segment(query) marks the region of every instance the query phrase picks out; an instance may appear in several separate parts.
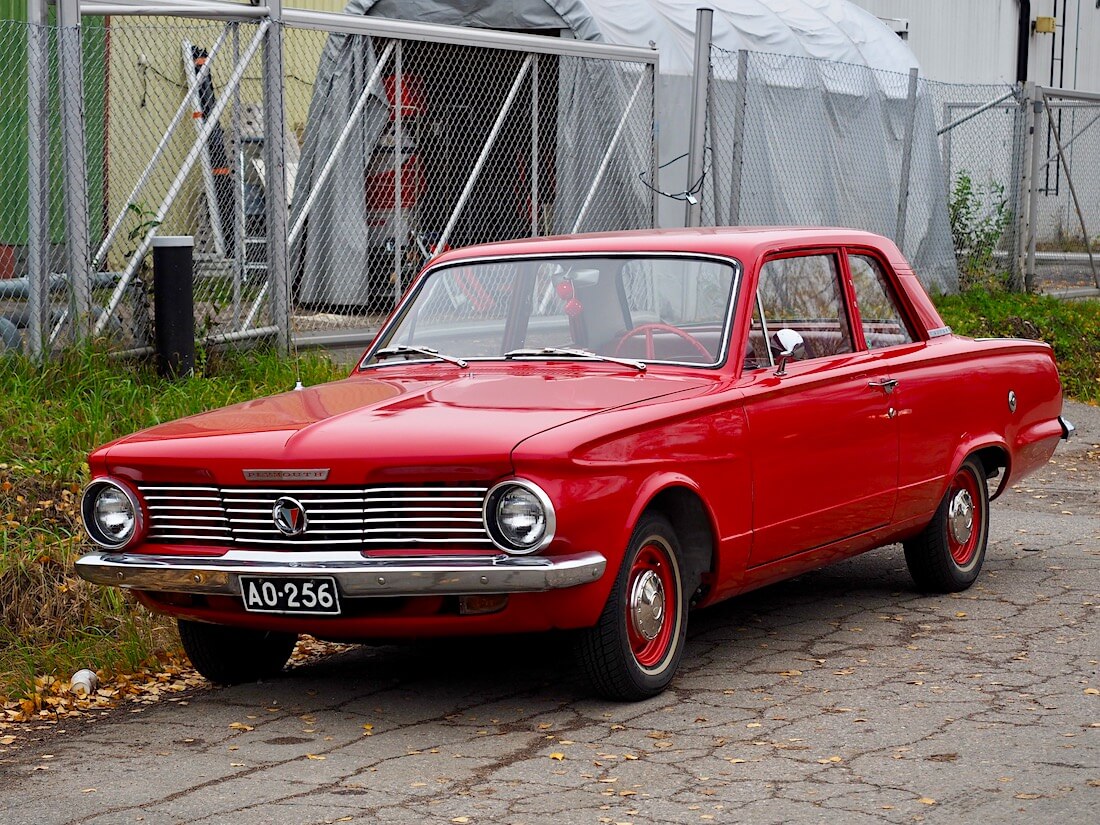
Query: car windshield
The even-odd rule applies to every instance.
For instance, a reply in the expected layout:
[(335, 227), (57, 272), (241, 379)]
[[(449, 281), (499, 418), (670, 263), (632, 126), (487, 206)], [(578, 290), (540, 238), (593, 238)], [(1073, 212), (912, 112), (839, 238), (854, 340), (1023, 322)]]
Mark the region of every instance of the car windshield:
[(465, 361), (510, 359), (581, 360), (595, 357), (631, 362), (716, 366), (724, 360), (734, 288), (739, 268), (733, 261), (669, 256), (627, 257), (609, 256), (491, 260), (442, 266), (427, 273), (410, 300), (367, 355), (361, 366), (387, 365), (409, 360)]

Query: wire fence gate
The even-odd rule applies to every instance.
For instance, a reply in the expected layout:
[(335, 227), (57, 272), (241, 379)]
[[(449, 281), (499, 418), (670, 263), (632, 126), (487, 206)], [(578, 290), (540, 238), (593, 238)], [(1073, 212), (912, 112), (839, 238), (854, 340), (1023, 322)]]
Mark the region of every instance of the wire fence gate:
[(1096, 249), (1100, 236), (1100, 95), (1021, 84), (982, 85), (941, 83), (921, 78), (915, 68), (907, 75), (830, 61), (750, 51), (728, 51), (711, 44), (708, 11), (701, 9), (697, 18), (693, 116), (686, 191), (692, 195), (684, 220), (690, 225), (754, 224), (777, 225), (801, 224), (850, 226), (874, 231), (895, 239), (927, 287), (948, 292), (973, 286), (1051, 291), (1100, 290)]
[(655, 225), (656, 193), (645, 181), (656, 177), (655, 93), (658, 58), (654, 50), (298, 10), (182, 0), (159, 3), (58, 1), (56, 20), (48, 18), (46, 0), (30, 0), (28, 21), (0, 21), (0, 45), (25, 56), (26, 116), (0, 148), (0, 166), (25, 195), (25, 208), (12, 208), (1, 238), (0, 329), (6, 347), (41, 357), (71, 341), (106, 337), (114, 348), (137, 353), (151, 347), (149, 251), (157, 235), (194, 235), (196, 333), (207, 346), (262, 339), (303, 344), (365, 343), (425, 261), (450, 246), (570, 232), (643, 228)]

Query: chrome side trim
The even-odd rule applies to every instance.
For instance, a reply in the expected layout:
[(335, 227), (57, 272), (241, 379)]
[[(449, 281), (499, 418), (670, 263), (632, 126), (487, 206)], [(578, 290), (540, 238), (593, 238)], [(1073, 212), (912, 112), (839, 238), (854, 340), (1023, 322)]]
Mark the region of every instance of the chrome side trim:
[(1067, 441), (1074, 435), (1076, 428), (1073, 424), (1062, 416), (1059, 416), (1058, 420), (1062, 429), (1062, 439)]
[(342, 597), (441, 595), (535, 592), (572, 587), (599, 580), (608, 565), (602, 553), (588, 552), (553, 558), (498, 555), (473, 557), (440, 555), (431, 559), (390, 558), (369, 560), (356, 551), (275, 552), (231, 550), (218, 557), (173, 556), (106, 552), (87, 554), (74, 564), (79, 575), (91, 583), (150, 591), (240, 596), (239, 575), (253, 575), (295, 578), (315, 576), (334, 576)]

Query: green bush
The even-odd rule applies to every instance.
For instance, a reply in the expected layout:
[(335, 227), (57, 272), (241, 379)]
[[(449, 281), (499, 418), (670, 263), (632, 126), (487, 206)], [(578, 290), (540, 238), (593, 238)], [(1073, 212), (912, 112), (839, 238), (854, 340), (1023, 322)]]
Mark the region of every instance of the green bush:
[(1018, 337), (1043, 340), (1053, 347), (1066, 396), (1083, 401), (1100, 404), (1100, 302), (1093, 300), (1069, 301), (1041, 295), (971, 290), (958, 295), (933, 297), (936, 305), (945, 322), (957, 333), (974, 337)]

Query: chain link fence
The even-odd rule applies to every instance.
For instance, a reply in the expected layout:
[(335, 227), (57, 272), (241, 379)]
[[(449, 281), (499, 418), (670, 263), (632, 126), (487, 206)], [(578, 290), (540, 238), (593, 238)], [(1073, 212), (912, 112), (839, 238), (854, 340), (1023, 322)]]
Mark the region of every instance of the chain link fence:
[[(655, 196), (646, 183), (656, 159), (653, 103), (656, 53), (522, 35), (485, 38), (466, 29), (450, 43), (437, 27), (400, 38), (379, 36), (365, 18), (316, 14), (298, 24), (255, 19), (221, 22), (177, 16), (84, 18), (81, 28), (0, 22), (0, 44), (16, 55), (11, 81), (42, 88), (44, 104), (38, 114), (6, 97), (0, 160), (5, 183), (0, 245), (0, 333), (8, 350), (42, 339), (46, 349), (91, 334), (122, 350), (147, 350), (152, 343), (150, 250), (154, 236), (193, 235), (195, 326), (198, 340), (222, 344), (288, 335), (303, 343), (365, 343), (425, 262), (445, 248), (530, 236), (653, 226)], [(84, 151), (60, 122), (74, 108), (61, 83), (64, 33), (82, 37)], [(30, 162), (48, 168), (51, 184), (39, 193), (49, 212), (49, 231), (33, 236)], [(281, 135), (286, 197), (272, 194), (268, 172), (272, 135)], [(268, 42), (277, 32), (282, 75), (270, 84)], [(31, 127), (40, 128), (47, 117), (39, 160), (27, 158)], [(32, 295), (45, 270), (55, 274), (47, 302)], [(86, 190), (86, 212), (72, 209), (72, 191)], [(28, 51), (40, 36), (51, 44), (36, 60)], [(279, 226), (289, 261), (280, 270)], [(39, 265), (34, 249), (44, 250), (49, 260)], [(67, 160), (86, 158), (83, 171)], [(30, 314), (46, 318), (34, 328)]]
[[(1058, 290), (1067, 286), (1099, 286), (1088, 250), (1096, 245), (1100, 225), (1100, 97), (1009, 85), (945, 84), (849, 64), (756, 52), (733, 52), (711, 46), (704, 177), (693, 183), (701, 202), (701, 221), (706, 224), (810, 224), (849, 226), (878, 232), (896, 240), (927, 285), (945, 292), (976, 286)], [(1061, 131), (1064, 153), (1056, 148)]]
[[(290, 13), (276, 25), (262, 8), (243, 7), (239, 17), (223, 22), (187, 17), (84, 17), (79, 26), (0, 21), (3, 97), (0, 107), (0, 343), (38, 353), (93, 334), (124, 350), (147, 350), (152, 342), (150, 248), (153, 235), (194, 236), (196, 334), (209, 344), (277, 337), (307, 343), (364, 343), (425, 261), (444, 248), (528, 236), (654, 226), (656, 209), (655, 52), (548, 38), (459, 30), (451, 37), (407, 23), (399, 36), (364, 17)], [(1056, 289), (1100, 286), (1094, 254), (1100, 238), (1100, 96), (1046, 89), (947, 84), (835, 62), (711, 47), (702, 177), (688, 184), (706, 224), (833, 224), (869, 229), (896, 239), (927, 284), (944, 291), (979, 284)], [(271, 154), (286, 170), (285, 187), (268, 185)]]
[(316, 58), (318, 32), (289, 28), (286, 33), (287, 53), (318, 64), (316, 85), (287, 83), (287, 108), (309, 114), (290, 126), (301, 138), (301, 160), (295, 171), (290, 219), (291, 274), (296, 329), (303, 331), (356, 327), (386, 312), (424, 263), (438, 251), (457, 246), (574, 231), (640, 228), (653, 225), (651, 193), (637, 175), (652, 168), (652, 65), (419, 40), (396, 40), (358, 35), (333, 35)]
[(1027, 104), (1020, 86), (1005, 85), (971, 85), (921, 81), (921, 92), (927, 101), (926, 110), (931, 119), (931, 127), (938, 138), (942, 172), (941, 185), (946, 193), (947, 210), (958, 269), (959, 287), (964, 289), (976, 286), (1022, 288), (1023, 212), (1026, 208), (1026, 144)]

